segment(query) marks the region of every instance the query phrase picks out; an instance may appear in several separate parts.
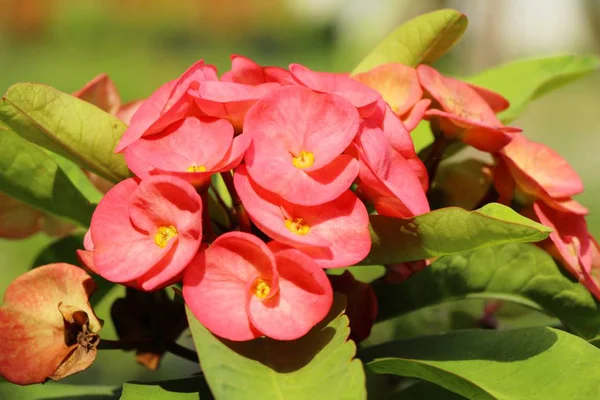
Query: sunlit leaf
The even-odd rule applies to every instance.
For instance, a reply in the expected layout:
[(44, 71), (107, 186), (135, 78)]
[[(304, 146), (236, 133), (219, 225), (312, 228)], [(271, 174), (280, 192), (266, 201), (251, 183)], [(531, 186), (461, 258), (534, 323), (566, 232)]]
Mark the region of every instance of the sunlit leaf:
[(367, 71), (381, 64), (392, 62), (396, 62), (411, 66), (416, 66), (422, 63), (431, 63), (448, 51), (462, 36), (468, 25), (467, 16), (455, 10), (445, 9), (421, 15), (399, 26), (376, 46), (367, 57), (362, 60), (352, 73), (355, 74)]
[(513, 242), (533, 242), (545, 239), (552, 230), (520, 215), (508, 207), (495, 203), (491, 203), (479, 209), (469, 212), (460, 208), (451, 207), (437, 210), (412, 218), (400, 219), (376, 215), (370, 216), (372, 244), (372, 248), (368, 256), (358, 264), (367, 265), (392, 264), (429, 258)]
[(123, 122), (93, 105), (44, 84), (20, 83), (10, 87), (0, 102), (0, 121), (25, 139), (69, 159), (79, 165), (113, 182), (117, 182), (130, 176), (122, 154), (114, 154), (113, 149), (127, 127)]
[(365, 378), (361, 362), (353, 358), (356, 350), (354, 343), (347, 340), (349, 333), (347, 317), (341, 313), (344, 307), (343, 296), (337, 296), (330, 316), (326, 318), (327, 324), (322, 323), (300, 339), (293, 341), (278, 341), (266, 338), (261, 338), (246, 342), (235, 342), (219, 339), (213, 335), (188, 311), (188, 318), (193, 337), (200, 359), (201, 367), (212, 392), (217, 399), (254, 399), (252, 398), (298, 400), (361, 399), (366, 399)]
[(510, 107), (499, 114), (499, 118), (505, 123), (509, 123), (521, 115), (529, 103), (537, 98), (586, 75), (600, 68), (600, 58), (592, 55), (566, 55), (553, 57), (522, 60), (516, 61), (490, 69), (467, 79), (469, 82), (500, 93), (510, 101)]

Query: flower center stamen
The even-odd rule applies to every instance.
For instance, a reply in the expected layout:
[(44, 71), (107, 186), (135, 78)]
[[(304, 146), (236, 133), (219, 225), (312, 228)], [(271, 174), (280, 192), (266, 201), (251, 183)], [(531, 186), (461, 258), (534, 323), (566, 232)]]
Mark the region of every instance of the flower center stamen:
[(168, 241), (177, 235), (177, 231), (175, 227), (171, 225), (166, 226), (160, 226), (157, 232), (154, 237), (155, 244), (161, 248), (167, 247)]
[(257, 297), (260, 299), (265, 299), (269, 295), (271, 288), (269, 282), (266, 281), (261, 278), (257, 278), (254, 282), (252, 286), (252, 293)]
[(296, 218), (294, 219), (285, 219), (284, 223), (287, 229), (291, 231), (293, 233), (299, 235), (304, 235), (308, 234), (310, 230), (310, 226), (304, 222), (302, 218)]
[(188, 173), (189, 172), (206, 172), (207, 169), (206, 168), (204, 165), (196, 166), (197, 165), (193, 165), (187, 168)]
[(314, 157), (313, 153), (305, 151), (301, 151), (299, 155), (294, 157), (293, 157), (292, 161), (294, 166), (300, 169), (305, 169), (311, 167), (314, 163)]

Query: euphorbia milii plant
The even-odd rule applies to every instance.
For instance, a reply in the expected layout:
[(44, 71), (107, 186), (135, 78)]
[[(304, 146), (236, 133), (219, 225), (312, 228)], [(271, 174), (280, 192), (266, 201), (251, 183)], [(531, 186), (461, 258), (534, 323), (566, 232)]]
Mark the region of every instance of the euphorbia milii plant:
[[(240, 54), (231, 55), (231, 70), (221, 71), (202, 59), (151, 88), (147, 99), (125, 104), (107, 74), (101, 74), (72, 96), (42, 84), (23, 83), (11, 87), (0, 102), (0, 237), (19, 239), (66, 224), (59, 234), (71, 236), (49, 244), (27, 271), (8, 285), (0, 311), (0, 375), (10, 383), (0, 384), (0, 399), (32, 397), (14, 386), (64, 379), (91, 366), (100, 350), (132, 351), (131, 361), (153, 371), (167, 363), (170, 373), (184, 375), (173, 381), (127, 383), (122, 390), (109, 389), (126, 400), (143, 396), (151, 398), (288, 399), (450, 398), (449, 390), (464, 398), (530, 399), (600, 399), (595, 366), (600, 363), (600, 351), (595, 346), (600, 336), (600, 254), (584, 200), (577, 198), (585, 184), (565, 157), (511, 125), (532, 99), (600, 65), (594, 57), (552, 58), (519, 62), (460, 79), (448, 74), (436, 61), (466, 29), (466, 16), (453, 10), (443, 10), (418, 17), (397, 29), (353, 70), (330, 72), (287, 60), (266, 66)], [(47, 386), (69, 390), (51, 397), (70, 397), (89, 387), (66, 383)], [(167, 352), (195, 363), (174, 367)], [(115, 360), (109, 354), (99, 358), (99, 370)], [(80, 266), (60, 262), (77, 256)], [(95, 279), (101, 289), (90, 301)], [(8, 273), (19, 258), (9, 256)], [(138, 372), (125, 363), (123, 371)]]

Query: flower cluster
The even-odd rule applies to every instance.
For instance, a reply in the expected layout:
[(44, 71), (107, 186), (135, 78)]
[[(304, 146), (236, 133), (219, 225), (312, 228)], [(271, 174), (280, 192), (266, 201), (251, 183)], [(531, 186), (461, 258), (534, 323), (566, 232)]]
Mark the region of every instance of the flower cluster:
[(521, 213), (553, 229), (548, 240), (542, 242), (542, 246), (565, 266), (569, 272), (586, 286), (600, 300), (600, 286), (594, 277), (599, 267), (598, 245), (588, 231), (585, 217), (588, 213), (587, 209), (571, 197), (583, 191), (583, 184), (579, 176), (559, 154), (545, 145), (531, 141), (522, 135), (518, 135), (506, 146), (496, 154), (496, 165), (494, 173), (494, 181), (496, 189), (500, 195), (500, 201), (508, 204), (512, 202), (520, 209)]
[[(128, 166), (136, 176), (119, 183), (106, 194), (95, 211), (79, 257), (86, 266), (106, 279), (150, 292), (183, 279), (183, 296), (195, 316), (215, 334), (233, 340), (245, 340), (264, 335), (282, 340), (301, 337), (327, 314), (332, 302), (332, 287), (323, 269), (350, 266), (364, 259), (371, 247), (368, 212), (363, 200), (370, 202), (379, 214), (397, 217), (410, 217), (430, 211), (425, 192), (429, 184), (426, 170), (416, 153), (406, 125), (416, 127), (430, 103), (418, 85), (391, 107), (370, 84), (378, 79), (379, 70), (353, 78), (344, 74), (316, 72), (295, 63), (288, 68), (262, 67), (245, 57), (232, 56), (232, 69), (219, 78), (215, 68), (199, 60), (179, 78), (163, 85), (139, 106), (115, 151), (123, 153)], [(236, 203), (241, 232), (220, 229), (217, 239), (210, 220), (209, 187), (220, 173)], [(393, 70), (398, 81), (407, 72)], [(417, 78), (416, 70), (410, 69), (411, 78)]]

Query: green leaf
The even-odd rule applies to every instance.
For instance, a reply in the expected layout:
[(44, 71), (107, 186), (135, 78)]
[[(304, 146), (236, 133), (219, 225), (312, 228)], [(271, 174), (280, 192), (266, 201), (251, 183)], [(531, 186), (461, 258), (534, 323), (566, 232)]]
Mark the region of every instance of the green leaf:
[(34, 207), (60, 217), (66, 218), (82, 226), (88, 226), (95, 207), (91, 202), (97, 202), (101, 196), (92, 186), (83, 173), (76, 165), (61, 157), (45, 150), (21, 138), (11, 130), (0, 129), (0, 191), (20, 200)]
[(593, 338), (600, 334), (600, 306), (583, 286), (565, 274), (548, 254), (534, 245), (512, 243), (439, 258), (429, 266), (401, 284), (393, 285), (378, 284), (373, 286), (379, 301), (378, 319), (386, 319), (427, 306), (461, 298), (491, 298), (511, 301), (549, 314), (558, 318), (575, 333), (587, 339)]
[(469, 82), (489, 89), (498, 92), (508, 99), (511, 107), (499, 114), (499, 118), (505, 123), (509, 123), (521, 115), (529, 103), (535, 99), (570, 82), (582, 77), (599, 68), (600, 64), (600, 57), (589, 55), (567, 55), (551, 57), (521, 60), (509, 63), (483, 72), (475, 76), (465, 79)]
[(348, 318), (341, 313), (345, 305), (342, 296), (336, 296), (330, 315), (325, 321), (298, 340), (290, 341), (278, 341), (265, 338), (261, 338), (246, 342), (235, 342), (216, 338), (188, 311), (188, 318), (193, 337), (200, 359), (201, 367), (212, 392), (217, 399), (279, 399), (294, 400), (362, 399), (366, 399), (365, 377), (361, 362), (357, 359), (353, 359), (356, 349), (355, 344), (347, 339), (349, 334)]
[(419, 378), (436, 384), (471, 399), (568, 399), (572, 400), (600, 398), (600, 370), (596, 367), (600, 362), (600, 350), (581, 339), (565, 332), (545, 327), (536, 327), (502, 331), (458, 331), (440, 335), (416, 338), (384, 344), (370, 349), (370, 356), (377, 359), (366, 364), (370, 371), (377, 373)]
[(146, 400), (150, 399), (157, 400), (184, 400), (213, 399), (205, 380), (202, 376), (185, 378), (159, 382), (128, 382), (123, 385), (123, 390), (120, 400)]
[(90, 385), (76, 385), (53, 382), (49, 382), (44, 384), (38, 384), (27, 386), (20, 386), (5, 382), (0, 382), (0, 398), (8, 400), (18, 399), (29, 400), (56, 399), (75, 399), (90, 400), (115, 399), (119, 398), (118, 390), (110, 386)]
[(394, 395), (380, 399), (383, 400), (422, 400), (426, 399), (445, 400), (461, 400), (466, 398), (453, 392), (447, 390), (437, 385), (424, 381), (419, 381), (402, 390), (397, 391)]
[(351, 74), (355, 74), (367, 71), (381, 64), (393, 62), (402, 63), (409, 66), (416, 66), (422, 63), (431, 63), (448, 51), (462, 36), (468, 25), (467, 16), (457, 11), (449, 9), (444, 9), (421, 15), (401, 25), (378, 44), (366, 58), (362, 60)]
[(481, 208), (470, 212), (460, 208), (450, 207), (437, 210), (413, 218), (401, 219), (376, 215), (370, 216), (372, 245), (370, 253), (359, 265), (383, 265), (418, 260), (512, 242), (533, 242), (545, 239), (552, 230), (522, 216), (508, 207), (495, 203), (491, 203)]
[(19, 83), (9, 88), (7, 92), (0, 102), (0, 121), (22, 137), (40, 146), (71, 160), (80, 166), (97, 174), (115, 183), (128, 177), (129, 173), (122, 154), (114, 154), (113, 149), (127, 127), (123, 122), (93, 105), (46, 85), (29, 83)]

